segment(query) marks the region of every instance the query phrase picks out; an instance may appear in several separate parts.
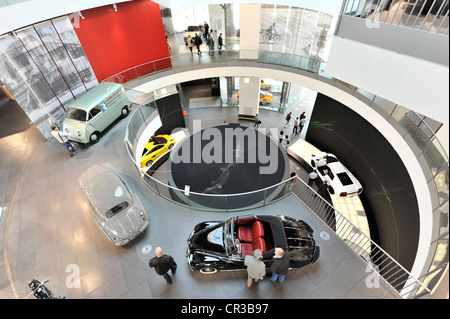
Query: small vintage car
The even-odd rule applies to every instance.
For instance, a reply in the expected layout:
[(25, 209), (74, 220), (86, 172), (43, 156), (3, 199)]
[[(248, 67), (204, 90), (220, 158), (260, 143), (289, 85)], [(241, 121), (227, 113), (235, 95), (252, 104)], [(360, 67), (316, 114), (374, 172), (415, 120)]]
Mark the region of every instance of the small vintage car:
[(337, 158), (336, 156), (330, 153), (321, 152), (316, 154), (312, 154), (311, 165), (316, 171), (319, 177), (323, 181), (327, 181), (329, 193), (333, 195), (335, 194), (341, 197), (351, 197), (359, 195), (363, 190), (361, 183), (356, 178)]
[(80, 184), (92, 209), (95, 222), (105, 237), (116, 246), (121, 246), (126, 244), (145, 231), (149, 223), (147, 214), (139, 198), (130, 190), (114, 168), (110, 163), (92, 165), (79, 179)]
[(282, 248), (291, 252), (290, 268), (299, 268), (316, 262), (320, 254), (320, 246), (316, 245), (312, 229), (306, 222), (282, 215), (255, 215), (251, 216), (234, 217), (224, 221), (208, 221), (197, 224), (187, 239), (188, 244), (186, 254), (188, 265), (192, 271), (198, 271), (204, 274), (210, 274), (218, 271), (245, 270), (244, 260), (246, 255), (252, 255), (254, 249), (260, 249), (263, 255), (263, 261), (268, 268), (276, 247)]
[(169, 135), (159, 135), (154, 137), (150, 138), (145, 147), (141, 159), (141, 167), (149, 167), (159, 158), (165, 153), (173, 148), (177, 141)]
[(188, 45), (187, 40), (189, 36), (190, 36), (193, 40), (196, 34), (201, 37), (202, 35), (202, 31), (199, 26), (188, 26), (186, 30), (185, 29), (184, 40), (186, 46)]

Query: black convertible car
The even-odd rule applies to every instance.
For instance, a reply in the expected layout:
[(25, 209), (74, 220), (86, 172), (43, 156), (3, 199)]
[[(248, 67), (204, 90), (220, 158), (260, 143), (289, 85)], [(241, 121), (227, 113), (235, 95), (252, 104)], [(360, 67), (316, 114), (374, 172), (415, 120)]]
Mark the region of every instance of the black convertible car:
[(263, 254), (263, 260), (268, 268), (276, 246), (291, 252), (290, 268), (299, 268), (318, 261), (320, 251), (320, 247), (316, 245), (313, 235), (313, 230), (306, 222), (286, 216), (258, 215), (260, 216), (253, 216), (234, 217), (225, 221), (208, 221), (197, 224), (188, 239), (188, 246), (186, 254), (188, 264), (191, 270), (207, 274), (219, 271), (246, 269), (244, 259), (246, 255), (252, 255), (254, 249), (260, 249)]

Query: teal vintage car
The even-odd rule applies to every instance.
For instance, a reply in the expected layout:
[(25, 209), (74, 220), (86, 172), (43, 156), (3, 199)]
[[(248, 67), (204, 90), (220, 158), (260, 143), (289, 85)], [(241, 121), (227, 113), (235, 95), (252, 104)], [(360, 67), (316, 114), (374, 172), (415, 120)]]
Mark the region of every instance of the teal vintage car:
[(123, 86), (120, 84), (108, 82), (104, 82), (99, 84), (69, 104), (66, 109), (66, 113), (63, 125), (63, 130), (69, 134), (68, 138), (73, 141), (85, 144), (89, 143), (94, 144), (98, 142), (100, 138), (100, 134), (119, 117), (124, 118), (128, 116), (131, 104)]

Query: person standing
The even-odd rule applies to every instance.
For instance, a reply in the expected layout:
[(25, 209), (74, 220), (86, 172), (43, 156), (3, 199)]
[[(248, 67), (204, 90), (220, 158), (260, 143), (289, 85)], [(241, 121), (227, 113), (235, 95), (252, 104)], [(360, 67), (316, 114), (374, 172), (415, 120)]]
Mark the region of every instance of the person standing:
[(304, 111), (300, 116), (300, 120), (303, 120), (301, 119), (306, 118), (306, 115)]
[[(322, 198), (326, 198), (325, 197), (328, 193), (328, 187), (327, 180), (324, 180), (322, 184), (320, 184), (317, 192)], [(317, 197), (317, 195), (316, 195), (313, 197)]]
[(309, 173), (309, 177), (308, 184), (311, 188), (312, 187), (314, 182), (318, 176), (317, 171), (316, 173), (316, 169), (313, 169), (313, 171)]
[(295, 135), (293, 134), (298, 134), (299, 120), (298, 116), (294, 121), (294, 124), (293, 133), (291, 134)]
[(292, 116), (292, 112), (290, 112), (286, 117), (286, 123), (284, 127), (287, 127), (289, 124), (290, 120)]
[(205, 41), (208, 37), (209, 33), (209, 26), (205, 20), (203, 27), (204, 29), (204, 35)]
[(257, 129), (259, 128), (259, 124), (261, 124), (261, 121), (259, 119), (258, 114), (256, 114), (254, 120), (254, 127), (258, 128)]
[(257, 282), (260, 280), (262, 280), (266, 273), (265, 266), (264, 262), (261, 260), (262, 256), (261, 249), (257, 249), (253, 251), (253, 256), (249, 255), (245, 256), (244, 263), (245, 266), (247, 266), (247, 272), (248, 274), (247, 285), (249, 289), (252, 285), (253, 281)]
[(202, 40), (201, 40), (200, 36), (196, 35), (198, 34), (196, 33), (195, 32), (194, 43), (197, 49), (197, 53), (200, 57), (202, 54), (202, 53), (200, 49), (200, 45), (202, 44)]
[(271, 261), (270, 266), (272, 273), (270, 280), (275, 283), (277, 279), (278, 279), (280, 283), (284, 283), (285, 277), (288, 272), (290, 264), (290, 252), (286, 251), (285, 251), (281, 248), (277, 247), (276, 249), (275, 247), (275, 254)]
[(290, 140), (288, 135), (285, 135), (284, 139), (282, 143), (282, 146), (286, 149), (287, 149), (290, 143)]
[(172, 284), (172, 279), (170, 275), (168, 273), (169, 269), (171, 271), (173, 276), (176, 273), (177, 265), (173, 258), (169, 255), (163, 254), (161, 247), (157, 247), (155, 250), (155, 254), (156, 256), (152, 258), (149, 262), (149, 267), (151, 268), (155, 268), (156, 273), (159, 275), (163, 276), (166, 281), (168, 284)]
[(66, 137), (70, 134), (68, 132), (64, 132), (59, 130), (59, 129), (56, 125), (52, 125), (51, 127), (52, 131), (51, 133), (54, 138), (59, 142), (64, 145), (69, 153), (70, 157), (73, 157), (74, 154), (76, 154), (76, 148), (72, 141), (71, 141)]
[(279, 136), (279, 143), (281, 144), (283, 142), (284, 136), (284, 132), (282, 131), (280, 131)]
[(300, 128), (299, 132), (300, 134), (302, 130), (306, 123), (306, 118), (302, 118), (300, 121)]
[(215, 44), (213, 31), (212, 29), (208, 36), (208, 41), (207, 41), (209, 48), (209, 55), (212, 56), (214, 55), (214, 46)]
[(218, 42), (219, 54), (222, 54), (222, 49), (223, 43), (222, 34), (221, 32), (218, 38)]
[(187, 41), (188, 47), (191, 53), (191, 55), (193, 55), (193, 51), (194, 39), (189, 35), (187, 39)]

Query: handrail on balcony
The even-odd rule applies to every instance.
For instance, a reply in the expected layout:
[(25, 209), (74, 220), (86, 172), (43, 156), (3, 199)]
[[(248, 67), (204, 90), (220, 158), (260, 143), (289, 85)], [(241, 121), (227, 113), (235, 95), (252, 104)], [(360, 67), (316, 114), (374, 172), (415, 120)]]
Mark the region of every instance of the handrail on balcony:
[[(396, 281), (393, 286), (402, 296), (407, 298), (416, 297), (416, 293), (429, 293), (430, 289), (413, 277), (391, 257), (381, 250), (381, 248), (369, 240), (371, 248), (370, 253), (371, 259), (378, 268), (380, 264), (389, 263), (381, 269), (380, 275), (389, 275), (386, 279), (392, 285), (392, 280)], [(317, 74), (318, 77), (326, 77), (328, 84), (330, 78), (321, 72), (321, 68), (324, 62), (290, 54), (274, 52), (252, 51), (253, 60), (248, 58), (249, 54), (243, 54), (245, 62), (249, 61), (288, 66), (300, 69)], [(191, 54), (181, 54), (148, 62), (121, 72), (103, 81), (111, 81), (123, 83), (169, 69), (179, 67), (174, 65), (174, 62), (181, 62), (183, 68), (192, 64), (190, 59), (184, 60), (182, 59)], [(224, 50), (222, 55), (215, 54), (217, 58), (211, 59), (210, 63), (220, 62), (235, 61), (240, 59), (239, 57), (242, 50), (237, 51), (233, 50)], [(154, 191), (165, 197), (157, 187), (171, 189), (183, 195), (184, 191), (165, 185), (149, 176), (154, 184), (156, 190), (149, 186)], [(364, 96), (365, 92), (351, 85), (336, 79), (333, 85), (344, 85), (352, 90), (351, 94), (356, 96), (356, 91)], [(362, 248), (359, 244), (363, 242), (366, 248), (368, 239), (367, 240), (359, 233), (357, 239), (359, 243), (351, 242), (351, 247), (355, 248), (359, 247), (356, 252), (362, 252)], [(376, 109), (377, 107), (384, 108), (377, 104), (377, 100), (384, 101), (385, 100), (367, 92), (373, 98), (369, 98), (368, 105)], [(338, 219), (340, 225), (345, 224), (346, 228), (344, 234), (351, 228), (350, 234), (355, 234), (358, 230), (339, 217)], [(145, 74), (140, 75), (137, 68), (142, 68), (153, 63), (153, 71)], [(444, 150), (433, 130), (423, 121), (433, 135), (430, 139), (436, 138), (436, 140)], [(162, 64), (162, 68), (157, 69), (155, 65), (165, 61), (170, 61), (170, 65)], [(123, 75), (129, 72), (135, 73), (130, 79)], [(327, 221), (334, 220), (336, 215), (328, 215)], [(190, 205), (188, 198), (181, 205)], [(398, 105), (386, 100), (396, 109)], [(448, 198), (439, 205), (443, 206), (448, 202)], [(448, 164), (448, 155), (444, 160)], [(431, 272), (427, 272), (423, 277), (431, 274)], [(201, 209), (198, 206), (192, 208)], [(393, 118), (391, 111), (390, 118)], [(398, 283), (399, 279), (401, 284)]]

